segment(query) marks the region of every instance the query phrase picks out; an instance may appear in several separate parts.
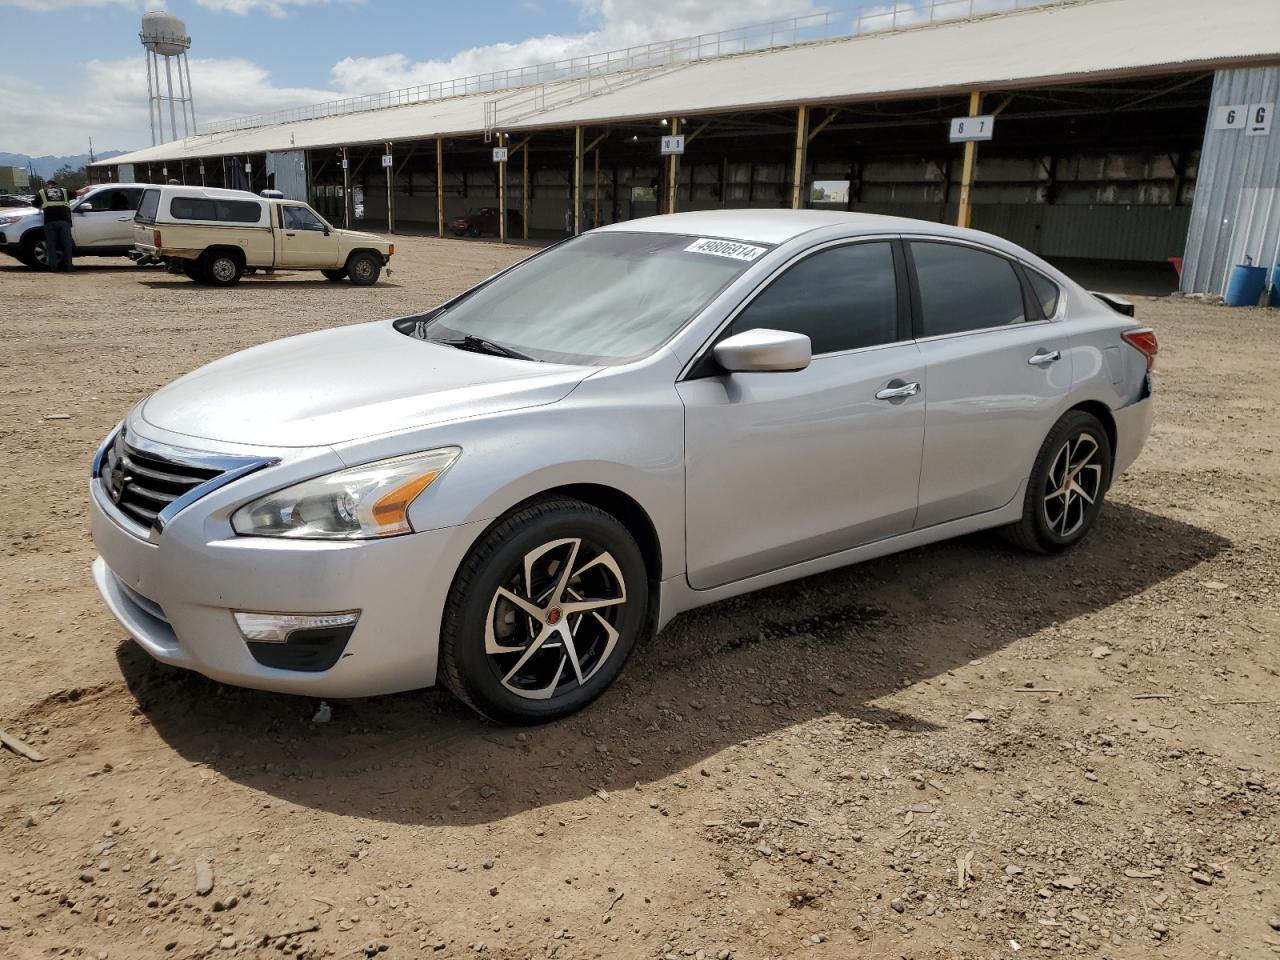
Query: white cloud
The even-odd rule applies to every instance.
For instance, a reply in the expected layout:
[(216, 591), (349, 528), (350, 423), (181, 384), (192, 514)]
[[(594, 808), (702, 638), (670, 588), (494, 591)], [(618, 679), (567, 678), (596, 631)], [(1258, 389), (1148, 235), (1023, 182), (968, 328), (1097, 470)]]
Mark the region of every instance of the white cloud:
[(329, 0), (196, 0), (198, 5), (213, 10), (243, 16), (256, 11), (261, 11), (278, 18), (287, 16), (289, 8), (315, 5), (329, 2)]
[(416, 61), (402, 52), (372, 57), (344, 58), (330, 70), (331, 80), (345, 94), (369, 93), (586, 55), (664, 39), (673, 39), (738, 26), (811, 14), (818, 9), (811, 0), (742, 0), (730, 5), (709, 4), (700, 0), (576, 0), (584, 17), (594, 28), (580, 33), (543, 35), (514, 43), (500, 43), (471, 48), (446, 59)]

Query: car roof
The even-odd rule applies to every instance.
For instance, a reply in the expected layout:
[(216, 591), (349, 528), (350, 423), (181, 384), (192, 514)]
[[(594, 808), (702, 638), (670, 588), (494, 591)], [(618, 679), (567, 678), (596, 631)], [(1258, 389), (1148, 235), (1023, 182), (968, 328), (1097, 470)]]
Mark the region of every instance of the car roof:
[(811, 231), (831, 227), (844, 227), (849, 234), (901, 233), (925, 233), (962, 237), (974, 232), (931, 222), (883, 215), (819, 210), (739, 209), (690, 212), (662, 215), (604, 226), (598, 229), (608, 232), (647, 232), (705, 236), (771, 244), (779, 244)]
[(248, 191), (231, 189), (171, 184), (154, 184), (149, 186), (173, 192), (179, 192), (192, 196), (197, 196), (212, 199), (231, 199), (240, 200), (251, 199), (266, 203), (268, 199)]

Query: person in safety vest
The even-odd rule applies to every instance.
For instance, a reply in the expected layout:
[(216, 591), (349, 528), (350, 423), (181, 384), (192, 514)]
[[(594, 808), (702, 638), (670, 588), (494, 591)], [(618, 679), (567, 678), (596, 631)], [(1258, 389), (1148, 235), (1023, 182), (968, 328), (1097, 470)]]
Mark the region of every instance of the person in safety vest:
[(70, 191), (58, 185), (55, 179), (49, 179), (36, 195), (35, 204), (44, 213), (45, 256), (49, 271), (62, 270), (69, 272), (75, 270), (72, 261), (73, 251), (71, 201)]

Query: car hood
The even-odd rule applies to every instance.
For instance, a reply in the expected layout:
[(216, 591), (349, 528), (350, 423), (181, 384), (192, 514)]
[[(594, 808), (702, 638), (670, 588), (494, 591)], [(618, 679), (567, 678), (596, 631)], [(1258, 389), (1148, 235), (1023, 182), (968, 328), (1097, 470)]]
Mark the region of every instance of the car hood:
[(524, 361), (471, 352), (410, 338), (396, 331), (389, 321), (326, 330), (272, 342), (217, 360), (160, 389), (145, 401), (139, 412), (145, 422), (166, 431), (208, 440), (274, 447), (321, 446), (443, 422), (553, 403), (567, 396), (594, 368)]
[(0, 216), (23, 216), (27, 217), (39, 215), (41, 211), (39, 208), (25, 206), (19, 206), (17, 207), (0, 207)]
[(335, 228), (335, 233), (341, 237), (353, 240), (358, 240), (367, 241), (379, 244), (384, 244), (388, 242), (385, 239), (375, 234), (341, 228)]

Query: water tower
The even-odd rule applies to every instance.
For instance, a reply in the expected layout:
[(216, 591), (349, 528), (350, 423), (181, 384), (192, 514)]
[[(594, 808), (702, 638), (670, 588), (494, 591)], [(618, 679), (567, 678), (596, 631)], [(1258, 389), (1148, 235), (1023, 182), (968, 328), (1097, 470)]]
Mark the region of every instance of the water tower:
[[(178, 139), (177, 110), (181, 107), (183, 124), (183, 138), (196, 133), (196, 126), (187, 52), (191, 43), (183, 20), (163, 11), (154, 11), (144, 14), (139, 36), (146, 51), (149, 109), (153, 145)], [(164, 103), (168, 105), (170, 129), (167, 135), (164, 126)], [(178, 79), (178, 95), (174, 96), (173, 69), (175, 60)], [(162, 92), (160, 73), (161, 59), (164, 65), (165, 85)]]

